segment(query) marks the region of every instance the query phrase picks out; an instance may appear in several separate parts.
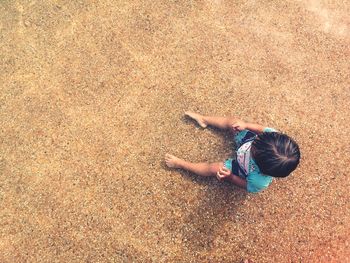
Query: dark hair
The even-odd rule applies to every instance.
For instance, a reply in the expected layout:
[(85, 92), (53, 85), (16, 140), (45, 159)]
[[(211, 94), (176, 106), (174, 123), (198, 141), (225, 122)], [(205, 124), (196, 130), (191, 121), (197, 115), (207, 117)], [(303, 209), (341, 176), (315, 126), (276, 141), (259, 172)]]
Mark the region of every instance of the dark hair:
[(294, 140), (288, 136), (284, 134), (277, 132), (265, 132), (258, 135), (255, 139), (252, 144), (252, 156), (259, 168), (262, 173), (268, 175), (275, 177), (285, 177), (289, 175), (298, 166), (300, 159), (300, 152), (298, 144)]

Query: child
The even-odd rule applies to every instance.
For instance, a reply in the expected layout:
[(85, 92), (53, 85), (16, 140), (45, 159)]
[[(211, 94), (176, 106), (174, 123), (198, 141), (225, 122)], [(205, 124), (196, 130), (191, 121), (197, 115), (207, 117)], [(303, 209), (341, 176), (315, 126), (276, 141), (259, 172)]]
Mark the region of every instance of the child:
[(203, 129), (209, 125), (221, 129), (230, 130), (237, 133), (234, 138), (237, 146), (237, 157), (234, 159), (228, 159), (224, 162), (212, 163), (192, 163), (168, 154), (166, 155), (165, 160), (168, 167), (175, 168), (181, 168), (202, 176), (215, 176), (220, 180), (226, 180), (250, 192), (258, 192), (266, 188), (272, 181), (273, 177), (286, 177), (298, 166), (300, 158), (300, 151), (297, 143), (292, 139), (286, 135), (278, 132), (272, 128), (264, 127), (258, 124), (248, 123), (238, 119), (232, 118), (205, 116), (191, 112), (187, 112), (184, 114), (195, 120)]

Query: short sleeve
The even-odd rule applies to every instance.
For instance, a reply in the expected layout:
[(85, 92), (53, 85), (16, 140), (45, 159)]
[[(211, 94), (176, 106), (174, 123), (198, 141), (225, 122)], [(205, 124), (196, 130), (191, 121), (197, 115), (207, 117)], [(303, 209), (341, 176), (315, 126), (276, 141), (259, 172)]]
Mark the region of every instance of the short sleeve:
[(255, 171), (253, 171), (249, 173), (247, 177), (247, 191), (249, 192), (256, 193), (261, 191), (269, 186), (269, 185), (272, 181), (272, 177), (263, 175), (259, 172)]
[(234, 138), (235, 143), (238, 147), (239, 146), (241, 145), (244, 138), (247, 134), (250, 131), (246, 130), (244, 130), (239, 132), (234, 136)]
[(265, 127), (263, 131), (264, 132), (278, 132), (276, 129), (268, 127)]

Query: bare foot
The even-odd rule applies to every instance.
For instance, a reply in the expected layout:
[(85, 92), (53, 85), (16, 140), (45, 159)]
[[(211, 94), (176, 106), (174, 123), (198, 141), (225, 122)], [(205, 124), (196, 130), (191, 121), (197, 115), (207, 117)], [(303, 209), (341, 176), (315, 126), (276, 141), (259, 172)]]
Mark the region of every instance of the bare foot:
[(168, 154), (166, 154), (165, 157), (165, 161), (167, 166), (171, 168), (181, 168), (181, 161), (183, 161), (179, 158), (175, 156)]
[(201, 115), (190, 111), (186, 111), (188, 112), (185, 112), (185, 115), (195, 120), (202, 128), (206, 128), (207, 126), (206, 122), (205, 124), (204, 116)]

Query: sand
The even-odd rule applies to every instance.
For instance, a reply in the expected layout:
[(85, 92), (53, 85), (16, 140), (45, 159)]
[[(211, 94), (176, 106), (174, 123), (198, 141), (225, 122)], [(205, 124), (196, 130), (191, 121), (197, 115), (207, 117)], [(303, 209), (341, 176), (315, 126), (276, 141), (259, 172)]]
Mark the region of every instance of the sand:
[[(17, 1), (1, 0), (0, 6), (0, 262), (241, 262), (244, 258), (256, 262), (345, 262), (350, 260), (349, 150), (350, 94), (350, 5), (344, 1), (227, 1), (223, 0), (133, 1)], [(279, 129), (297, 140), (302, 150), (302, 164), (290, 177), (275, 181), (265, 192), (251, 195), (227, 183), (220, 183), (214, 178), (204, 179), (188, 173), (169, 169), (164, 165), (164, 154), (169, 153), (194, 161), (221, 161), (232, 155), (233, 148), (231, 135), (211, 129), (204, 130), (182, 115), (187, 110), (208, 114), (237, 117)]]

